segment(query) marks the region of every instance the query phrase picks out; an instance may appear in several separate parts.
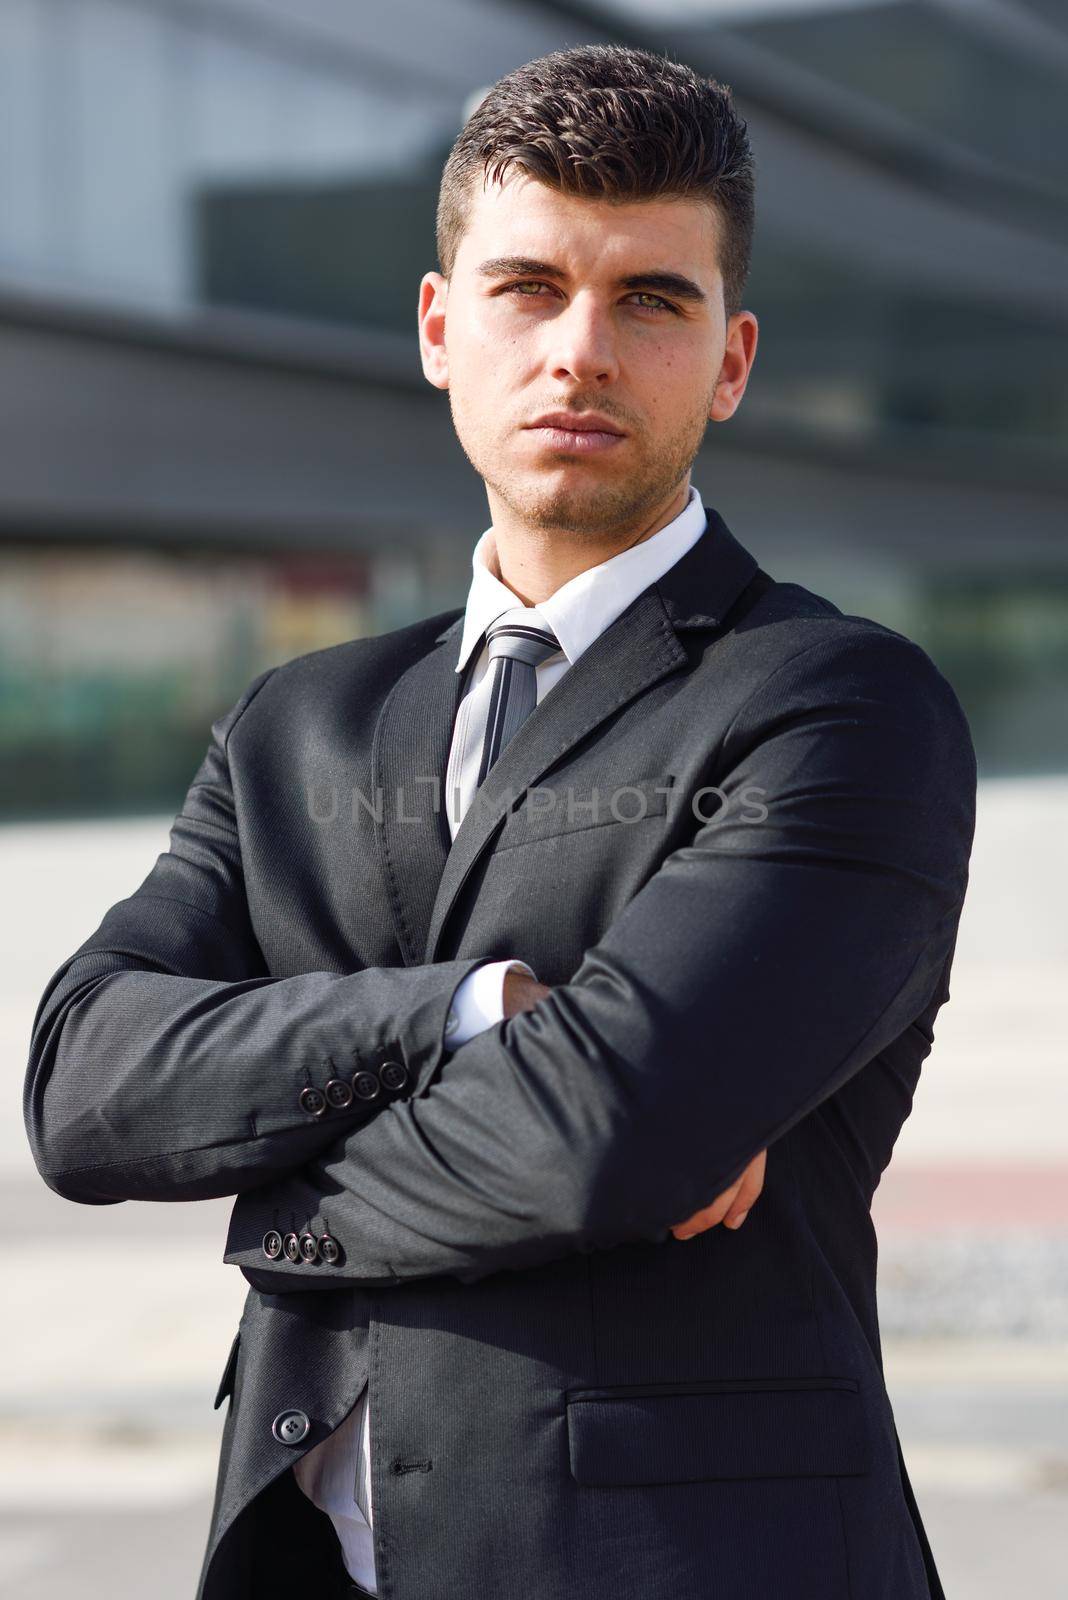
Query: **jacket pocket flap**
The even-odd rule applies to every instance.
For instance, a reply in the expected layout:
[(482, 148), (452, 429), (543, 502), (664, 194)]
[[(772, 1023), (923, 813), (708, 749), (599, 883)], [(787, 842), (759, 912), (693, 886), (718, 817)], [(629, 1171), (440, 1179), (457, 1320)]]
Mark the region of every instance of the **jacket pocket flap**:
[(579, 1483), (604, 1486), (668, 1483), (694, 1480), (864, 1474), (870, 1470), (870, 1437), (864, 1405), (855, 1379), (815, 1377), (794, 1379), (718, 1380), (701, 1383), (629, 1386), (567, 1391), (566, 1408), (571, 1474)]
[(637, 778), (621, 783), (609, 781), (583, 789), (564, 786), (531, 787), (509, 814), (496, 846), (498, 850), (521, 844), (613, 823), (622, 824), (639, 823), (647, 817), (664, 817), (676, 777), (672, 772), (660, 776)]
[(222, 1402), (233, 1390), (241, 1334), (239, 1329), (233, 1340), (227, 1360), (213, 1404), (213, 1409), (218, 1409)]

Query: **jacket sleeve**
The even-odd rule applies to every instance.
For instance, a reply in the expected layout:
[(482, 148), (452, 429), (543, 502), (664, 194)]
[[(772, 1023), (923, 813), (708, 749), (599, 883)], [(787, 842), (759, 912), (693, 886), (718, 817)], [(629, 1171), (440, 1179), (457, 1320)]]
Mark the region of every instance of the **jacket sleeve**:
[[(170, 832), (169, 844), (136, 892), (108, 910), (98, 930), (53, 974), (36, 1009), (24, 1089), (24, 1119), (36, 1166), (49, 1187), (70, 1200), (96, 1204), (125, 1200), (192, 1200), (235, 1194), (284, 1175), (336, 1143), (342, 1131), (372, 1120), (387, 1103), (401, 1103), (433, 1073), (443, 1056), (445, 1021), (455, 988), (482, 958), (406, 968), (369, 968), (353, 973), (318, 971), (285, 978), (270, 977), (250, 921), (226, 747), (235, 724), (276, 668), (255, 678), (235, 706), (212, 726), (210, 746)], [(351, 1083), (361, 1072), (360, 1091), (340, 1110), (321, 1092), (332, 1077)], [(404, 1068), (379, 1075), (388, 1060)]]
[[(823, 637), (772, 671), (738, 712), (709, 769), (720, 802), (699, 798), (704, 821), (639, 890), (572, 976), (529, 1011), (489, 1028), (456, 1051), (418, 1095), (344, 1135), (295, 1174), (239, 1199), (223, 1259), (239, 1264), (251, 1282), (274, 1292), (349, 1284), (386, 1285), (446, 1271), (464, 1281), (626, 1241), (664, 1241), (673, 1224), (711, 1202), (747, 1165), (905, 1031), (944, 985), (966, 888), (974, 822), (976, 766), (968, 725), (954, 692), (922, 650), (899, 634), (867, 626)], [(268, 1263), (257, 1246), (274, 1209), (317, 1233), (328, 1227), (343, 1251), (337, 1265)]]

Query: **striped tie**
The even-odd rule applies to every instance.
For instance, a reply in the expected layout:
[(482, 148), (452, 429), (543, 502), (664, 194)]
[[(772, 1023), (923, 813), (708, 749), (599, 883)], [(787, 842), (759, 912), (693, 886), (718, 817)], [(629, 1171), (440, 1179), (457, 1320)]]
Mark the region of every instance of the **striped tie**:
[[(467, 697), (461, 709), (455, 744), (457, 766), (450, 782), (459, 788), (457, 827), (488, 772), (537, 703), (536, 666), (562, 650), (553, 632), (534, 607), (517, 606), (500, 615), (487, 629), (488, 669), (478, 685)], [(455, 811), (456, 801), (449, 797)]]

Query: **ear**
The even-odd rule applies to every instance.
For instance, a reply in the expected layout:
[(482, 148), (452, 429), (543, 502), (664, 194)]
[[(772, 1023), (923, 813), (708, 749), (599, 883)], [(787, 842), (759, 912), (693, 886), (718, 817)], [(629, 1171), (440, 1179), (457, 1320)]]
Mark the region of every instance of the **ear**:
[(728, 321), (726, 345), (714, 399), (709, 413), (710, 421), (721, 422), (730, 418), (740, 403), (746, 387), (755, 357), (758, 335), (758, 324), (754, 313), (744, 310), (733, 315)]
[(420, 351), (424, 375), (431, 384), (440, 389), (448, 389), (448, 363), (445, 345), (445, 313), (449, 283), (439, 272), (428, 272), (422, 279), (420, 285), (418, 313)]

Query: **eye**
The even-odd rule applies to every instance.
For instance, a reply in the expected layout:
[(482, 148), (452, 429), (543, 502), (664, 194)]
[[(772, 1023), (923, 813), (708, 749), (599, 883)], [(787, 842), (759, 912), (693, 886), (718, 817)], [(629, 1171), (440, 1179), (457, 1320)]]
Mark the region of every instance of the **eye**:
[[(533, 280), (526, 280), (506, 286), (502, 293), (514, 293), (522, 289), (529, 288), (541, 289), (548, 286)], [(536, 298), (540, 296), (519, 295), (520, 298)]]
[[(518, 298), (534, 299), (543, 297), (538, 294), (521, 294), (517, 291), (528, 289), (538, 290), (552, 287), (535, 280), (523, 280), (504, 287), (501, 292), (507, 294), (517, 294)], [(677, 315), (677, 308), (660, 296), (648, 291), (634, 291), (630, 299), (635, 297), (656, 303), (641, 309), (662, 310)]]
[(659, 296), (647, 291), (635, 291), (636, 295), (647, 300), (652, 300), (657, 302), (657, 306), (649, 309), (658, 309), (662, 308), (671, 312), (675, 312), (676, 308), (670, 303)]

